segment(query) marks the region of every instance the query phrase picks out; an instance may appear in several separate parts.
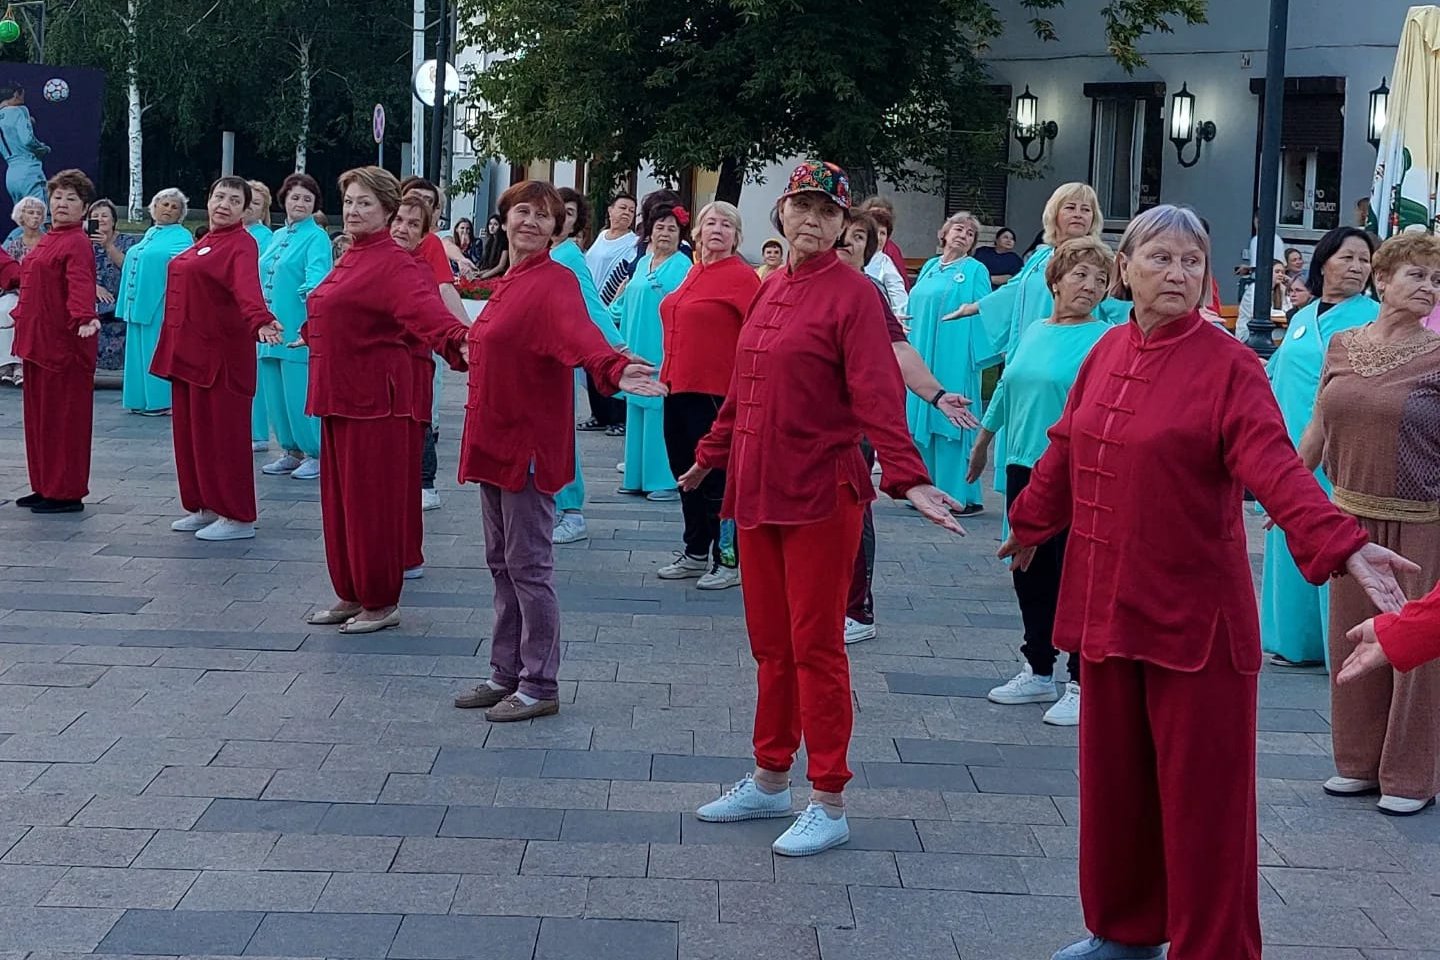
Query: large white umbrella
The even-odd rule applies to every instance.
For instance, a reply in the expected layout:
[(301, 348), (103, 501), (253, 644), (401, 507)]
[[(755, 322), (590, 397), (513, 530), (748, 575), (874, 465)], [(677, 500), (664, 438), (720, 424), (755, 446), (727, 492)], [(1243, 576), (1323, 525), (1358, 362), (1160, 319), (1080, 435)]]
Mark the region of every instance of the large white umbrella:
[(1440, 173), (1440, 6), (1413, 6), (1407, 11), (1394, 66), (1388, 113), (1379, 145), (1370, 205), (1381, 237), (1388, 237), (1415, 223), (1430, 228), (1436, 216), (1437, 177)]

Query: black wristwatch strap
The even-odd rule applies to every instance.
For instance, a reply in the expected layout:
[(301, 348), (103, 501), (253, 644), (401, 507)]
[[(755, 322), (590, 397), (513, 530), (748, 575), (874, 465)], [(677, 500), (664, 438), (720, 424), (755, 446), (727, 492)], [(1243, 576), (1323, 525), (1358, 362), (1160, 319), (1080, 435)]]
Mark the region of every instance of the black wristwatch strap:
[(949, 392), (942, 388), (928, 402), (933, 406), (938, 406), (939, 401)]

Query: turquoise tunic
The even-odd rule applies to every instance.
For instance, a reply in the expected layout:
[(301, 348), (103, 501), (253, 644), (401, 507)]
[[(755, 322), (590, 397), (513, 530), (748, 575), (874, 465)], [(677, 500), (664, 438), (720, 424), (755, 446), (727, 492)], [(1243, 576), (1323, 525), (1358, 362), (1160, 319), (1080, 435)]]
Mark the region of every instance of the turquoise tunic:
[(170, 382), (150, 375), (150, 366), (162, 327), (169, 261), (193, 244), (192, 234), (181, 224), (150, 227), (140, 241), (132, 246), (125, 257), (115, 307), (115, 315), (126, 322), (125, 358), (123, 375), (122, 404), (127, 409), (141, 411), (158, 411), (171, 408)]
[[(624, 344), (613, 317), (603, 303), (593, 277), (586, 263), (584, 254), (572, 237), (552, 249), (550, 253), (552, 259), (569, 269), (577, 278), (589, 317), (612, 347), (620, 348)], [(574, 479), (556, 495), (556, 509), (561, 512), (578, 512), (582, 510), (586, 499), (586, 487), (582, 469), (577, 435)]]
[[(1053, 298), (1045, 279), (1045, 270), (1054, 253), (1054, 247), (1042, 243), (1029, 257), (1020, 271), (1005, 284), (979, 301), (979, 318), (992, 342), (992, 349), (996, 354), (1005, 355), (1018, 344), (1021, 334), (1036, 321), (1049, 318), (1054, 312)], [(1112, 298), (1108, 298), (1098, 303), (1093, 312), (1097, 319), (1112, 325), (1124, 324), (1128, 319), (1130, 303)], [(1003, 465), (1005, 461), (1005, 435), (1001, 433), (994, 438), (997, 460), (996, 491), (1004, 492)]]
[(307, 347), (292, 348), (287, 345), (296, 339), (306, 319), (306, 297), (324, 280), (332, 265), (332, 249), (328, 234), (310, 216), (274, 232), (259, 258), (262, 293), (283, 331), (280, 344), (259, 344), (260, 378), (268, 421), (283, 449), (300, 451), (307, 457), (319, 457), (319, 419), (305, 415), (309, 355)]
[[(1335, 334), (1373, 321), (1379, 313), (1379, 304), (1365, 295), (1358, 295), (1319, 314), (1319, 300), (1299, 310), (1291, 320), (1285, 338), (1267, 363), (1267, 373), (1292, 442), (1298, 445), (1313, 415), (1323, 364), (1330, 341)], [(1328, 661), (1328, 585), (1317, 587), (1305, 580), (1294, 563), (1284, 534), (1277, 526), (1266, 533), (1260, 604), (1262, 649), (1294, 661)], [(1332, 489), (1322, 469), (1315, 476), (1327, 493)]]
[[(683, 253), (670, 255), (656, 270), (652, 253), (642, 257), (624, 290), (611, 306), (611, 312), (620, 317), (620, 334), (630, 350), (658, 368), (663, 360), (663, 335), (659, 307), (663, 298), (681, 286), (692, 264)], [(664, 439), (663, 398), (626, 395), (627, 413), (623, 489), (648, 492), (676, 489), (677, 483), (671, 471)]]
[[(973, 399), (978, 413), (981, 390), (981, 370), (1000, 361), (977, 316), (944, 321), (939, 319), (964, 304), (981, 300), (992, 289), (987, 269), (969, 256), (947, 263), (937, 256), (924, 264), (910, 293), (910, 342), (945, 389)], [(957, 429), (929, 400), (907, 392), (906, 409), (908, 426), (935, 485), (963, 504), (983, 504), (981, 484), (965, 482), (969, 458), (977, 431)]]
[(40, 158), (50, 153), (50, 148), (35, 137), (32, 117), (26, 106), (17, 105), (0, 108), (0, 157), (6, 164), (5, 183), (12, 205), (28, 196), (47, 202), (45, 171)]
[[(252, 440), (256, 443), (268, 443), (270, 432), (268, 412), (264, 386), (260, 372), (257, 351), (257, 379), (256, 392), (252, 402)], [(257, 223), (246, 226), (246, 231), (255, 239), (259, 252), (264, 252), (272, 236), (272, 231), (266, 226)]]

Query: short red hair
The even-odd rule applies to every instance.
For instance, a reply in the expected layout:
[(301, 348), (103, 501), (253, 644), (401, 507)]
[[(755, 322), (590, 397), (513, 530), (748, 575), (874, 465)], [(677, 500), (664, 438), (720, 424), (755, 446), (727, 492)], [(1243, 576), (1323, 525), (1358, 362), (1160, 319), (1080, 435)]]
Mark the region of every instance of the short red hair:
[(537, 180), (527, 180), (510, 186), (498, 199), (498, 211), (503, 223), (507, 220), (510, 209), (518, 203), (528, 203), (544, 207), (551, 213), (555, 221), (553, 236), (560, 236), (564, 229), (566, 213), (564, 202), (559, 192), (549, 183)]

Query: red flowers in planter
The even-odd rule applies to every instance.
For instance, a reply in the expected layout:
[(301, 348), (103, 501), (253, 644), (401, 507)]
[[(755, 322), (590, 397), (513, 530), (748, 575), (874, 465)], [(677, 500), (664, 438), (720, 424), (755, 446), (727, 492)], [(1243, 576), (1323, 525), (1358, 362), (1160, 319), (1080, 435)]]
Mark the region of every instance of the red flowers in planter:
[(459, 278), (456, 282), (456, 289), (462, 299), (477, 300), (488, 300), (493, 293), (493, 286), (485, 281), (474, 279)]

